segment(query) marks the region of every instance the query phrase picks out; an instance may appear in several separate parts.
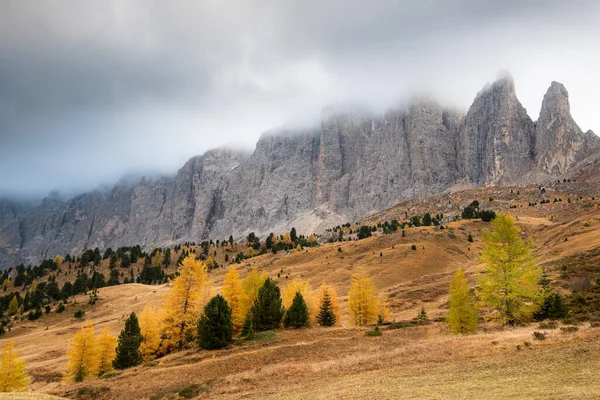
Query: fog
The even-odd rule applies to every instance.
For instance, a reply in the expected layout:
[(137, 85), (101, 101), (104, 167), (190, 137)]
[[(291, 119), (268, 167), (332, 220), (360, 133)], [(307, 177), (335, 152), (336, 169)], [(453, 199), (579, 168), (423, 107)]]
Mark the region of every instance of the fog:
[(509, 70), (515, 80), (518, 97), (536, 121), (542, 98), (552, 79), (564, 83), (569, 91), (573, 116), (583, 130), (600, 130), (600, 73), (600, 52), (596, 51), (600, 37), (600, 7), (596, 1), (387, 1), (368, 2), (352, 0), (304, 1), (246, 0), (234, 1), (51, 1), (8, 0), (0, 3), (0, 194), (21, 198), (40, 198), (55, 189), (66, 195), (116, 182), (124, 175), (174, 173), (189, 158), (216, 146), (233, 145), (251, 150), (262, 132), (280, 126), (302, 126), (316, 122), (323, 107), (341, 104), (360, 104), (379, 112), (413, 95), (432, 96), (443, 104), (466, 110), (479, 90), (502, 70)]

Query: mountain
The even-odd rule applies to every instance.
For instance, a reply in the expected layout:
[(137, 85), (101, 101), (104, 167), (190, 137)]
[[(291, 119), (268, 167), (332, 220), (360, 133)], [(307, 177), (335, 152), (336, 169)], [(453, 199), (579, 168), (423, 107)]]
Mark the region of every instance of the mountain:
[(8, 201), (0, 201), (0, 267), (8, 267), (20, 262), (33, 263), (60, 254), (78, 254), (85, 248), (104, 248), (139, 244), (147, 248), (208, 238), (225, 239), (231, 234), (240, 237), (252, 231), (262, 236), (272, 231), (281, 232), (295, 226), (300, 233), (320, 232), (329, 227), (358, 219), (407, 199), (421, 197), (460, 187), (536, 183), (563, 176), (600, 149), (600, 139), (590, 131), (584, 134), (571, 117), (567, 91), (562, 84), (553, 82), (545, 95), (537, 124), (532, 120), (518, 100), (512, 78), (504, 77), (480, 90), (465, 116), (429, 100), (416, 99), (405, 107), (391, 109), (383, 115), (373, 115), (361, 110), (325, 112), (319, 127), (301, 130), (276, 130), (263, 133), (251, 155), (226, 149), (213, 150), (189, 160), (175, 176), (140, 180), (134, 184), (119, 182), (110, 192), (98, 191), (86, 193), (66, 201), (51, 197), (34, 209), (26, 209)]

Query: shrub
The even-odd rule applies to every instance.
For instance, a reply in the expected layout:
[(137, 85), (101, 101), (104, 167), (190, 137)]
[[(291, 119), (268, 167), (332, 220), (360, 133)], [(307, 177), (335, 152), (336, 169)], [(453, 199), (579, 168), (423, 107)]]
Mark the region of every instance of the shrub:
[(416, 245), (413, 244), (411, 247), (411, 250), (416, 251), (417, 249)]
[(57, 313), (61, 313), (65, 310), (65, 306), (64, 303), (61, 302), (57, 307), (56, 311)]
[(227, 346), (231, 341), (233, 334), (233, 325), (230, 307), (223, 296), (217, 295), (211, 299), (205, 307), (204, 312), (200, 319), (198, 326), (199, 343), (201, 348), (209, 350), (220, 349)]
[(550, 321), (548, 322), (540, 323), (538, 327), (538, 329), (555, 329), (558, 327), (558, 323), (555, 321)]
[(392, 322), (388, 327), (388, 329), (399, 329), (412, 327), (415, 325), (414, 324), (408, 321), (400, 321), (398, 322)]
[(382, 334), (383, 334), (379, 328), (378, 324), (373, 330), (369, 331), (366, 332), (366, 335), (369, 336), (382, 336)]
[(533, 315), (534, 319), (540, 321), (545, 319), (556, 320), (562, 319), (567, 317), (569, 313), (568, 307), (563, 297), (556, 293), (552, 293), (545, 298), (544, 302), (538, 311)]
[(546, 333), (538, 332), (539, 331), (534, 331), (532, 335), (534, 340), (545, 340), (546, 336)]
[(74, 314), (74, 317), (77, 318), (83, 318), (85, 314), (86, 313), (82, 310), (81, 309), (77, 310)]
[(576, 326), (568, 326), (566, 327), (561, 327), (560, 330), (564, 333), (573, 333), (577, 331), (578, 331), (579, 328)]

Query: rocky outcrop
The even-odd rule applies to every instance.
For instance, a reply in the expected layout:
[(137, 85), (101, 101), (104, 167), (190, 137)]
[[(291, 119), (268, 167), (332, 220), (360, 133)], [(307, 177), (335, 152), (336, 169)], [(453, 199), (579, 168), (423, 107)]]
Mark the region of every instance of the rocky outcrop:
[(584, 133), (572, 118), (570, 111), (568, 92), (562, 84), (557, 82), (552, 82), (550, 87), (544, 97), (537, 125), (537, 131), (536, 152), (539, 168), (550, 175), (557, 176), (566, 173), (570, 167), (590, 154), (592, 150), (598, 146), (598, 137), (591, 131)]
[(34, 263), (57, 254), (78, 254), (86, 248), (104, 248), (139, 244), (147, 249), (189, 240), (198, 241), (206, 238), (225, 239), (231, 234), (239, 238), (252, 230), (262, 236), (272, 231), (281, 232), (295, 226), (300, 233), (319, 232), (330, 226), (352, 221), (391, 206), (403, 200), (435, 194), (458, 185), (503, 185), (522, 181), (525, 177), (540, 174), (557, 176), (598, 147), (598, 139), (592, 132), (582, 133), (570, 116), (567, 93), (563, 86), (554, 82), (545, 97), (537, 127), (517, 99), (513, 79), (507, 76), (480, 91), (465, 117), (430, 100), (416, 100), (378, 116), (359, 110), (326, 111), (319, 126), (299, 131), (279, 130), (263, 133), (252, 155), (225, 149), (214, 150), (189, 160), (175, 176), (140, 180), (132, 184), (121, 182), (110, 191), (95, 191), (65, 201), (50, 197), (31, 210), (6, 201), (0, 201), (0, 266), (7, 267), (19, 262)]
[(466, 175), (470, 182), (476, 185), (501, 185), (513, 182), (532, 170), (535, 164), (534, 156), (536, 137), (535, 125), (517, 98), (514, 83), (511, 77), (503, 77), (490, 86), (483, 89), (478, 95), (461, 124), (459, 139), (459, 145), (461, 149), (461, 169)]

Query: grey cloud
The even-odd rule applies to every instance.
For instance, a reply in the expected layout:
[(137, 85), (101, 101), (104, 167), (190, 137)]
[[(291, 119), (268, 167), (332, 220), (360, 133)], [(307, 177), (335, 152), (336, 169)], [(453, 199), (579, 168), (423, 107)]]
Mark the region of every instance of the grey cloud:
[(600, 37), (600, 7), (595, 1), (438, 1), (434, 0), (365, 2), (356, 0), (302, 1), (249, 0), (231, 1), (52, 1), (10, 0), (0, 3), (0, 193), (40, 196), (55, 188), (74, 192), (117, 180), (124, 172), (172, 172), (189, 157), (225, 143), (238, 143), (250, 147), (263, 131), (280, 125), (308, 123), (323, 107), (338, 103), (362, 103), (380, 110), (420, 91), (464, 110), (484, 83), (493, 79), (499, 69), (509, 69), (515, 78), (518, 95), (535, 120), (542, 96), (551, 80), (561, 80), (570, 91), (573, 114), (583, 129), (600, 129), (599, 100), (591, 88), (600, 86), (600, 79), (594, 71), (600, 69), (600, 55), (594, 50)]

